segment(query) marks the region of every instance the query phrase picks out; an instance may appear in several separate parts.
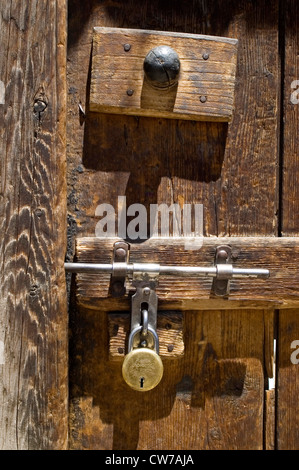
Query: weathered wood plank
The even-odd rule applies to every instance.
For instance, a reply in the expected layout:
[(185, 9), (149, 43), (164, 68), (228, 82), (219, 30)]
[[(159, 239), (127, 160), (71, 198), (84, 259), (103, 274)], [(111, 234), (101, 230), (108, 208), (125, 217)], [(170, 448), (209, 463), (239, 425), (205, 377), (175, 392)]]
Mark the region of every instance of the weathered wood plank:
[[(299, 142), (298, 137), (299, 115), (299, 96), (298, 92), (299, 66), (298, 50), (299, 46), (299, 9), (297, 0), (288, 0), (282, 3), (281, 18), (281, 49), (284, 57), (282, 75), (284, 93), (282, 97), (283, 112), (281, 134), (282, 151), (281, 160), (282, 183), (281, 206), (281, 230), (282, 236), (299, 236), (298, 208), (299, 200), (298, 184), (299, 170)], [(287, 311), (282, 309), (279, 313), (278, 330), (277, 386), (277, 431), (276, 448), (280, 450), (290, 450), (299, 448), (299, 406), (298, 402), (299, 390), (299, 362), (293, 342), (299, 339), (299, 309)], [(293, 352), (295, 363), (290, 359)], [(293, 261), (298, 262), (298, 257)], [(298, 290), (298, 282), (295, 286)]]
[(264, 450), (275, 450), (275, 427), (276, 423), (275, 418), (275, 389), (265, 390), (265, 421), (264, 425), (265, 429), (265, 437)]
[(297, 450), (299, 439), (299, 404), (298, 402), (299, 388), (299, 312), (297, 308), (296, 310), (283, 310), (279, 311), (278, 331), (277, 384), (277, 403), (276, 440), (277, 449), (282, 450)]
[[(236, 64), (237, 40), (217, 37), (158, 31), (94, 27), (91, 81), (89, 107), (90, 111), (98, 112), (183, 119), (211, 121), (230, 121), (233, 113)], [(155, 47), (167, 45), (176, 51), (180, 59), (180, 71), (178, 85), (164, 90), (153, 89), (144, 78), (143, 63), (148, 52)], [(125, 43), (130, 45), (129, 51), (124, 49)], [(131, 90), (129, 96), (126, 90)], [(204, 97), (204, 102), (199, 98)]]
[[(184, 354), (183, 327), (183, 316), (182, 312), (168, 312), (158, 313), (157, 320), (157, 332), (159, 340), (159, 355), (164, 359), (171, 359), (178, 358)], [(119, 313), (108, 313), (109, 345), (109, 360), (123, 360), (128, 350), (127, 346), (129, 333), (130, 333), (130, 312), (127, 312), (127, 314), (118, 312)]]
[(0, 341), (4, 348), (0, 363), (0, 449), (65, 449), (67, 445), (68, 421), (67, 403), (68, 391), (67, 370), (67, 318), (64, 268), (63, 263), (65, 254), (66, 206), (65, 157), (66, 141), (66, 5), (63, 0), (52, 0), (45, 2), (0, 2), (0, 78), (4, 88), (0, 109), (1, 136), (0, 143), (0, 235)]
[(282, 215), (281, 228), (283, 236), (293, 236), (299, 234), (298, 206), (299, 200), (299, 190), (298, 186), (299, 172), (299, 136), (297, 131), (299, 120), (299, 59), (298, 54), (299, 36), (298, 32), (299, 20), (299, 10), (296, 0), (289, 0), (284, 3), (283, 14), (284, 14), (283, 35), (284, 56), (283, 83), (284, 88), (283, 105), (283, 114), (282, 141), (283, 145), (282, 166), (282, 186), (281, 203)]
[[(202, 305), (200, 301), (205, 301), (204, 308), (232, 308), (235, 301), (239, 301), (235, 307), (240, 307), (240, 302), (246, 307), (253, 306), (263, 308), (265, 302), (269, 302), (269, 308), (274, 308), (279, 306), (290, 307), (298, 304), (299, 296), (296, 286), (299, 281), (299, 271), (297, 260), (299, 253), (299, 243), (297, 238), (236, 237), (230, 238), (216, 238), (211, 237), (203, 239), (203, 246), (198, 250), (186, 250), (182, 239), (169, 238), (165, 239), (160, 238), (152, 239), (140, 244), (132, 244), (130, 251), (130, 263), (158, 263), (162, 265), (213, 266), (216, 247), (220, 245), (232, 245), (232, 252), (233, 266), (240, 268), (265, 268), (270, 270), (270, 279), (250, 279), (246, 278), (234, 279), (230, 280), (230, 293), (227, 299), (217, 299), (212, 293), (212, 279), (207, 277), (160, 275), (157, 291), (160, 301), (165, 304), (169, 302), (173, 309), (180, 305), (180, 308), (198, 308)], [(110, 274), (84, 274), (77, 274), (77, 300), (81, 304), (95, 308), (104, 308), (103, 299), (110, 298), (110, 305), (109, 310), (118, 307), (123, 303), (123, 308), (128, 308), (127, 303), (110, 297), (109, 289), (110, 283)], [(87, 238), (77, 238), (77, 256), (78, 262), (103, 263), (111, 263), (113, 246), (115, 239)], [(128, 283), (127, 297), (131, 288)], [(106, 301), (105, 308), (109, 307)]]

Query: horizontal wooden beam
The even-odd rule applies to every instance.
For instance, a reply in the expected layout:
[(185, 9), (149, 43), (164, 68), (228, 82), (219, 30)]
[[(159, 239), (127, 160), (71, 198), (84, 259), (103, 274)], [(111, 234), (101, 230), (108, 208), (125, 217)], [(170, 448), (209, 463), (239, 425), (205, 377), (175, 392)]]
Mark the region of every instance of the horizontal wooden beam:
[[(160, 275), (157, 291), (160, 309), (214, 309), (255, 308), (269, 309), (278, 308), (290, 308), (299, 305), (299, 268), (297, 263), (299, 258), (299, 238), (238, 237), (222, 238), (207, 237), (203, 239), (201, 248), (195, 249), (185, 249), (184, 238), (156, 238), (137, 244), (131, 244), (130, 251), (130, 263), (157, 263), (165, 265), (198, 266), (213, 266), (217, 245), (230, 245), (232, 249), (232, 263), (235, 268), (262, 268), (269, 269), (271, 276), (267, 279), (251, 279), (247, 278), (235, 279), (230, 280), (230, 290), (228, 298), (216, 297), (212, 292), (212, 278), (191, 276), (183, 277)], [(77, 274), (76, 289), (78, 303), (91, 308), (111, 311), (116, 310), (128, 310), (130, 306), (130, 295), (133, 289), (129, 285), (126, 294), (123, 298), (115, 299), (109, 295), (110, 274)], [(76, 247), (77, 261), (92, 263), (111, 263), (112, 258), (113, 244), (119, 239), (89, 237), (77, 239)]]

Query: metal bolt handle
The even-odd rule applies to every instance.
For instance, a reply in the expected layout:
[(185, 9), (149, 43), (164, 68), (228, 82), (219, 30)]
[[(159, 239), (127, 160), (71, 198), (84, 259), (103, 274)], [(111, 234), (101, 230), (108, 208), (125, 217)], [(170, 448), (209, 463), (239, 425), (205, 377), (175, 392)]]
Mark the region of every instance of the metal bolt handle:
[[(171, 266), (148, 263), (124, 263), (123, 268), (127, 276), (131, 276), (137, 273), (159, 273), (160, 275), (185, 276), (190, 276), (194, 275), (222, 279), (240, 278), (244, 277), (266, 279), (271, 275), (268, 269), (256, 268), (236, 268), (229, 264), (217, 264), (211, 267), (185, 266)], [(78, 273), (102, 273), (113, 274), (115, 268), (113, 264), (85, 263), (65, 263), (65, 270), (69, 272)]]

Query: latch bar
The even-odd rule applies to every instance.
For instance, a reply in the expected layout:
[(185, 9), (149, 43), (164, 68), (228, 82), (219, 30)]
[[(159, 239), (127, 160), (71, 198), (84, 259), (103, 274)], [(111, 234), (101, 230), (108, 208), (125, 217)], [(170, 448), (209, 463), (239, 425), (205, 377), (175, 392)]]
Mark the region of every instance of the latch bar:
[[(221, 265), (216, 265), (211, 267), (163, 265), (147, 263), (126, 263), (125, 269), (127, 276), (142, 272), (147, 273), (156, 272), (158, 268), (159, 275), (184, 276), (191, 276), (195, 275), (223, 279), (239, 278), (244, 277), (266, 279), (269, 277), (270, 273), (268, 269), (256, 268), (234, 268), (231, 264)], [(113, 274), (113, 264), (89, 263), (65, 263), (65, 270), (69, 272), (78, 273), (102, 273)]]

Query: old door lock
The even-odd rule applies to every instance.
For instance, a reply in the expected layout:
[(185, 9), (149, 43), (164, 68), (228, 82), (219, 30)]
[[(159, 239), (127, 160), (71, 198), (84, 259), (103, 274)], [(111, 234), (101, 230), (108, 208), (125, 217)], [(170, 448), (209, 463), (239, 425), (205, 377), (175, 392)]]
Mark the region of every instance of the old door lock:
[(163, 364), (159, 354), (159, 339), (157, 333), (157, 316), (158, 298), (156, 292), (156, 287), (158, 284), (159, 271), (153, 266), (153, 270), (147, 273), (137, 272), (133, 273), (132, 284), (137, 289), (131, 300), (131, 326), (128, 344), (128, 353), (125, 357), (122, 368), (123, 377), (126, 383), (132, 388), (139, 391), (147, 391), (152, 389), (158, 385), (163, 375)]
[(160, 275), (185, 276), (207, 276), (213, 278), (212, 290), (214, 295), (225, 297), (229, 294), (229, 283), (232, 278), (244, 277), (265, 279), (269, 277), (269, 269), (256, 269), (234, 268), (231, 262), (231, 248), (225, 245), (217, 247), (213, 266), (204, 267), (196, 266), (173, 266), (150, 263), (129, 263), (129, 253), (130, 245), (123, 241), (114, 243), (112, 264), (84, 263), (65, 263), (65, 269), (70, 272), (85, 273), (111, 273), (111, 279), (110, 292), (113, 297), (123, 296), (126, 292), (126, 283), (129, 282), (136, 290), (131, 299), (131, 325), (128, 344), (128, 352), (123, 362), (122, 373), (125, 381), (132, 389), (140, 391), (149, 391), (158, 385), (163, 375), (163, 364), (159, 354), (159, 339), (157, 333), (157, 320), (158, 298), (156, 291)]

